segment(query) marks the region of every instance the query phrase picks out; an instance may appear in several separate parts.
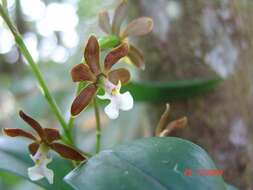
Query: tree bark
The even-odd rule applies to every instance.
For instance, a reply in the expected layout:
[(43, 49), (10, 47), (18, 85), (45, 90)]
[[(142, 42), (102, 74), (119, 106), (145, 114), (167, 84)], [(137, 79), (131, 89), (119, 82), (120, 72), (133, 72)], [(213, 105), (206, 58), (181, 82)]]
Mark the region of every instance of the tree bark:
[[(141, 74), (143, 80), (162, 81), (168, 81), (184, 79), (206, 78), (220, 76), (226, 80), (216, 89), (208, 94), (184, 101), (180, 101), (171, 103), (172, 109), (172, 118), (177, 118), (184, 115), (188, 117), (189, 121), (188, 127), (184, 130), (176, 131), (174, 135), (190, 140), (203, 147), (211, 156), (214, 160), (218, 168), (224, 170), (224, 177), (226, 181), (242, 189), (253, 189), (252, 181), (253, 177), (253, 113), (251, 109), (253, 106), (253, 87), (252, 83), (253, 71), (252, 57), (253, 27), (253, 4), (250, 0), (246, 1), (230, 0), (196, 0), (192, 1), (184, 0), (143, 0), (137, 1), (131, 0), (131, 7), (136, 11), (132, 11), (135, 16), (151, 16), (154, 20), (154, 30), (152, 34), (139, 40), (139, 44), (144, 51), (146, 63), (146, 68), (145, 72)], [(148, 109), (154, 114), (149, 120), (154, 127), (165, 106), (166, 105), (151, 105)]]

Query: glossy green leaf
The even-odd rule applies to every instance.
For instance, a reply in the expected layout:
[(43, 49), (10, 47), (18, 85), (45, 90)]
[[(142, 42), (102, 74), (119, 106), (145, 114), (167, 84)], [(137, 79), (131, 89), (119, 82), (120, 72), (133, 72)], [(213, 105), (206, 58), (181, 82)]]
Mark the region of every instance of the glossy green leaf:
[(163, 83), (159, 83), (145, 82), (141, 83), (133, 82), (123, 87), (123, 91), (130, 91), (133, 96), (135, 101), (144, 101), (155, 102), (172, 101), (181, 99), (185, 99), (189, 98), (206, 93), (215, 88), (222, 80), (221, 78), (215, 78), (213, 79), (201, 79), (185, 80), (181, 80), (173, 82)]
[[(188, 141), (177, 138), (169, 137), (165, 137), (163, 138), (147, 138), (135, 141), (130, 143), (117, 146), (115, 148), (103, 151), (89, 160), (87, 163), (77, 168), (65, 177), (65, 180), (77, 190), (146, 190), (180, 190), (184, 189), (191, 190), (201, 190), (205, 189), (216, 190), (226, 190), (226, 186), (221, 176), (200, 176), (197, 174), (200, 169), (216, 169), (215, 165), (204, 150), (198, 146)], [(184, 175), (187, 169), (192, 170), (192, 176)]]
[[(29, 180), (28, 176), (27, 175), (27, 168), (32, 166), (34, 165), (30, 157), (29, 158), (29, 153), (27, 148), (28, 142), (21, 139), (18, 139), (2, 137), (0, 139), (0, 171), (6, 171), (14, 174)], [(54, 183), (55, 184), (51, 185), (44, 179), (39, 181), (33, 182), (47, 189), (48, 190), (70, 190), (74, 189), (72, 188), (66, 183), (62, 180), (65, 174), (66, 175), (73, 168), (69, 162), (67, 161), (62, 160), (55, 156), (55, 157), (52, 162), (48, 165), (50, 169), (53, 169), (55, 177), (54, 178)]]

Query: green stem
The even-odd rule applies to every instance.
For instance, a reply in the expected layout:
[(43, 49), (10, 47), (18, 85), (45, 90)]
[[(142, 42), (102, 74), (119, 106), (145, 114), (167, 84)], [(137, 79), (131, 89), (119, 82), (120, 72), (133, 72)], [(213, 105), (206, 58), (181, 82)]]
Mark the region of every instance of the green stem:
[(38, 66), (34, 61), (25, 44), (21, 36), (18, 31), (9, 17), (7, 12), (5, 10), (1, 4), (0, 5), (0, 13), (2, 17), (11, 31), (15, 39), (16, 43), (24, 57), (25, 57), (33, 72), (42, 90), (43, 94), (44, 95), (52, 110), (56, 116), (60, 123), (68, 140), (67, 144), (72, 143), (72, 141), (71, 134), (69, 133), (67, 124), (65, 122), (57, 105), (55, 101), (51, 95), (47, 86), (41, 74)]
[(93, 98), (94, 109), (96, 120), (96, 153), (99, 153), (100, 149), (101, 141), (101, 134), (100, 119), (99, 110), (98, 105), (96, 99), (96, 97)]
[(75, 118), (72, 116), (70, 116), (68, 123), (69, 131), (72, 130), (72, 129), (74, 125)]
[(98, 43), (99, 41), (99, 45), (102, 50), (113, 48), (119, 45), (120, 43), (120, 38), (117, 36), (111, 35), (110, 35), (103, 37), (99, 38)]
[(7, 0), (2, 0), (3, 7), (7, 8)]

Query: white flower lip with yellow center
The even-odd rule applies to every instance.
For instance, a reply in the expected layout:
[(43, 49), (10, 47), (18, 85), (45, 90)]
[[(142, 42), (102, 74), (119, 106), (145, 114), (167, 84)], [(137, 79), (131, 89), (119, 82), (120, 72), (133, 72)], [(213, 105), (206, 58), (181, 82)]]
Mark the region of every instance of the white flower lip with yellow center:
[(28, 174), (29, 178), (33, 181), (36, 181), (44, 178), (45, 177), (51, 185), (53, 182), (54, 174), (52, 170), (47, 168), (47, 165), (53, 160), (49, 158), (48, 157), (48, 149), (44, 147), (46, 145), (40, 145), (39, 149), (38, 150), (34, 156), (30, 155), (35, 164), (35, 166), (28, 168)]
[(118, 118), (119, 114), (119, 110), (126, 111), (132, 109), (134, 104), (132, 94), (131, 96), (130, 92), (126, 92), (122, 94), (120, 92), (121, 86), (121, 82), (119, 81), (117, 85), (115, 85), (108, 80), (106, 79), (104, 84), (105, 94), (101, 96), (98, 95), (98, 98), (103, 99), (109, 99), (110, 101), (110, 103), (106, 106), (104, 110), (110, 119), (114, 119)]

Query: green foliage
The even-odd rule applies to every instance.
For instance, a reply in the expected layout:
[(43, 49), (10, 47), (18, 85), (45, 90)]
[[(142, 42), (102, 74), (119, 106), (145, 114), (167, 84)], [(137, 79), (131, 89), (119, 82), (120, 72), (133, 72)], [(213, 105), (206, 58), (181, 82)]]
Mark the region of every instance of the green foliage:
[[(106, 189), (115, 190), (131, 189), (140, 190), (152, 190), (183, 189), (196, 190), (211, 189), (222, 190), (227, 188), (221, 176), (200, 176), (195, 172), (200, 169), (216, 169), (216, 168), (213, 162), (204, 150), (198, 146), (188, 141), (171, 137), (169, 138), (147, 138), (126, 144), (117, 146), (115, 148), (103, 151), (89, 160), (87, 163), (77, 168), (66, 176), (65, 180), (77, 190), (108, 190)], [(193, 173), (192, 176), (185, 176), (184, 173), (186, 169), (191, 169)]]
[(0, 172), (0, 189), (3, 189), (8, 190), (8, 188), (6, 189), (6, 187), (10, 187), (11, 188), (15, 187), (20, 181), (19, 177), (13, 174), (6, 172)]
[[(230, 185), (225, 184), (221, 176), (206, 177), (200, 176), (193, 172), (202, 169), (214, 169), (216, 168), (212, 161), (204, 150), (191, 142), (176, 138), (168, 137), (170, 138), (147, 138), (126, 144), (116, 146), (115, 148), (104, 151), (93, 157), (86, 163), (80, 166), (71, 172), (72, 167), (69, 162), (61, 160), (55, 157), (49, 167), (54, 170), (55, 174), (54, 185), (49, 185), (45, 179), (40, 181), (33, 182), (49, 190), (71, 190), (72, 188), (62, 180), (65, 175), (70, 172), (64, 179), (76, 189), (86, 190), (93, 189), (99, 190), (114, 189), (127, 189), (144, 190), (175, 189), (212, 189), (237, 190)], [(0, 139), (0, 171), (6, 171), (29, 180), (27, 173), (27, 168), (32, 166), (33, 164), (28, 154), (27, 147), (28, 142), (20, 139), (15, 140), (2, 137)], [(192, 169), (193, 176), (184, 176), (185, 169)], [(16, 178), (10, 177), (16, 181)]]
[(220, 78), (214, 78), (210, 79), (202, 79), (184, 80), (180, 80), (172, 82), (157, 83), (151, 82), (142, 82), (144, 83), (136, 82), (132, 82), (127, 85), (123, 87), (123, 91), (130, 91), (133, 96), (135, 101), (161, 102), (165, 101), (170, 101), (189, 98), (198, 95), (208, 92), (216, 87), (223, 80)]

